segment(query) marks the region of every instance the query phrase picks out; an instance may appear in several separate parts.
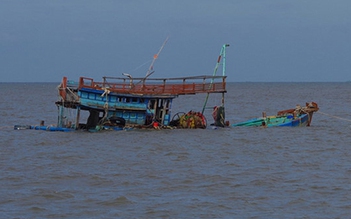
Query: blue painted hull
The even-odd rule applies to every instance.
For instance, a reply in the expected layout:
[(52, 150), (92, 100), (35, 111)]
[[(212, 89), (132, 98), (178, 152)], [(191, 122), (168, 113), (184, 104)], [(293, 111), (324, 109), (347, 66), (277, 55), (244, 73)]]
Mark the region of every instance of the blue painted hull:
[(289, 119), (284, 123), (276, 125), (277, 126), (288, 126), (292, 127), (307, 126), (309, 118), (308, 114), (303, 114), (294, 119), (293, 118)]
[(280, 116), (268, 116), (264, 118), (262, 117), (249, 120), (244, 122), (238, 123), (231, 125), (234, 127), (240, 126), (244, 126), (249, 127), (249, 126), (258, 127), (262, 126), (269, 127), (294, 127), (307, 126), (309, 121), (309, 115), (307, 114), (302, 114), (294, 118), (294, 117), (290, 115)]
[(65, 128), (53, 126), (39, 126), (23, 125), (15, 125), (14, 128), (16, 130), (30, 129), (37, 130), (53, 131), (57, 131), (68, 132), (73, 131), (76, 129), (69, 128)]
[[(14, 128), (14, 130), (19, 130), (30, 129), (35, 130), (50, 131), (54, 131), (67, 132), (76, 131), (76, 129), (70, 128), (65, 128), (54, 126), (40, 126), (22, 125), (15, 125)], [(96, 132), (102, 130), (100, 129), (117, 131), (127, 130), (131, 130), (132, 128), (117, 127), (107, 126), (102, 126), (97, 129), (89, 129), (90, 132)]]

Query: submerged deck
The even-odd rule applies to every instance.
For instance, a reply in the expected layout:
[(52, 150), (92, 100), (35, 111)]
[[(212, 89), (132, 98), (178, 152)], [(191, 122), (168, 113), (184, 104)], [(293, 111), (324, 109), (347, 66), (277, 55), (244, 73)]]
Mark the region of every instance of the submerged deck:
[(171, 95), (175, 96), (180, 95), (185, 95), (201, 93), (226, 93), (226, 76), (197, 76), (193, 77), (171, 78), (127, 78), (107, 77), (103, 77), (103, 82), (96, 82), (91, 78), (84, 77), (80, 77), (78, 87), (78, 89), (87, 88), (85, 89), (104, 90), (108, 89), (110, 93), (111, 92), (122, 94), (145, 95)]

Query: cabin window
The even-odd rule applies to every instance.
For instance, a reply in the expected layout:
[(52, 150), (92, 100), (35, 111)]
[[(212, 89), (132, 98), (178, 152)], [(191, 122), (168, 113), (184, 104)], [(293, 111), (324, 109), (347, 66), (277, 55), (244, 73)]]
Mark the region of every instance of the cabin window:
[(138, 98), (134, 98), (136, 97), (132, 98), (132, 102), (134, 103), (138, 103)]
[(96, 100), (99, 100), (101, 101), (106, 98), (104, 97), (103, 99), (100, 95), (96, 95)]
[(96, 96), (94, 93), (89, 93), (89, 99), (93, 99), (94, 100)]
[(88, 93), (86, 92), (82, 92), (81, 95), (81, 97), (86, 99), (87, 97), (88, 99)]
[(113, 102), (117, 102), (117, 100), (115, 96), (110, 96), (110, 101)]

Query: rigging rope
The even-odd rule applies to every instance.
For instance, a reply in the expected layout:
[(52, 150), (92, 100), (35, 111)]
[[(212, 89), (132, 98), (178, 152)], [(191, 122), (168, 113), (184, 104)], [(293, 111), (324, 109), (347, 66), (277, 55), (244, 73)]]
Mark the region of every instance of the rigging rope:
[(68, 87), (67, 86), (67, 90), (71, 93), (74, 98), (75, 101), (78, 101), (79, 100), (79, 96), (75, 93)]
[(130, 72), (134, 72), (142, 67), (147, 64), (152, 62), (152, 59), (151, 59), (146, 62), (137, 67), (133, 70)]
[(342, 120), (351, 122), (351, 120), (350, 119), (346, 119), (341, 117), (335, 116), (325, 113), (319, 111), (316, 113), (319, 113), (330, 117)]

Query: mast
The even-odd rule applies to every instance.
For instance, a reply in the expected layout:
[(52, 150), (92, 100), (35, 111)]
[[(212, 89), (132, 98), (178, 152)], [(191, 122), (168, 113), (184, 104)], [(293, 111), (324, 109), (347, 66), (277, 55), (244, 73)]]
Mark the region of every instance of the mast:
[[(214, 69), (213, 76), (216, 76), (218, 68), (221, 62), (222, 59), (222, 76), (225, 76), (226, 66), (225, 68), (226, 52), (225, 54), (226, 47), (229, 47), (229, 44), (224, 44), (221, 49), (220, 54), (217, 60), (217, 62)], [(206, 97), (202, 111), (202, 115), (203, 114), (206, 107), (209, 96), (209, 93), (207, 93)], [(209, 88), (213, 88), (212, 87), (214, 81), (214, 78), (212, 78), (210, 83)], [(222, 106), (224, 106), (224, 93), (222, 93)]]
[(156, 60), (166, 44), (169, 38), (169, 36), (168, 36), (162, 45), (158, 52), (158, 53), (153, 56), (153, 60), (149, 67), (149, 68), (146, 74), (145, 79), (150, 76), (153, 72), (152, 69), (153, 71), (153, 66)]
[[(153, 68), (153, 66), (156, 60), (166, 44), (169, 38), (169, 35), (163, 43), (157, 54), (156, 53), (153, 57), (153, 59), (144, 78), (143, 78), (138, 82), (135, 84), (139, 84), (141, 82), (145, 83), (145, 81), (150, 75), (154, 73)], [(124, 74), (125, 76), (129, 76), (125, 73)], [(130, 78), (132, 77), (129, 74)]]

